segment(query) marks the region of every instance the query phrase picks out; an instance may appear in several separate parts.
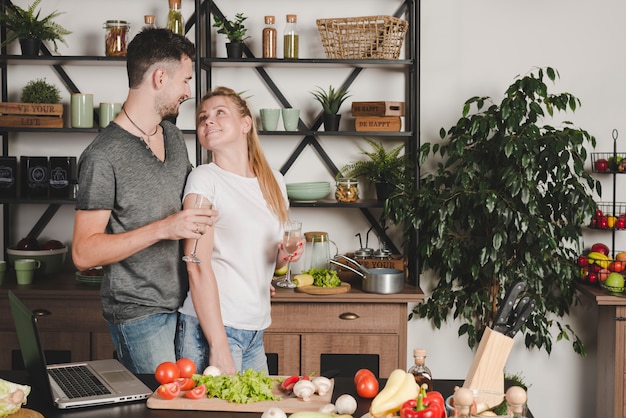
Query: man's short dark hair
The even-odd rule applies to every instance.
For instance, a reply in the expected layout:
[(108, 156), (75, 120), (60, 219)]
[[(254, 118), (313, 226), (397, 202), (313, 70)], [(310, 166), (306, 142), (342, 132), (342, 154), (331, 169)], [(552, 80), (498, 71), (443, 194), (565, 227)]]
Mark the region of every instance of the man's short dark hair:
[(127, 71), (130, 88), (135, 88), (140, 84), (147, 70), (154, 64), (160, 62), (179, 62), (186, 56), (194, 60), (196, 52), (195, 45), (185, 37), (174, 33), (170, 29), (158, 28), (156, 29), (145, 29), (138, 33), (128, 45), (126, 58), (127, 60)]

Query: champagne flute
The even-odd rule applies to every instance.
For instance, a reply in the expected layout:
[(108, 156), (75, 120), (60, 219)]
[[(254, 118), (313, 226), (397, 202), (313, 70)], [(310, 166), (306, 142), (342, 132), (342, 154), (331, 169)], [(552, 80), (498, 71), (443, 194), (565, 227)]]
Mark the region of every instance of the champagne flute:
[(291, 280), (291, 274), (290, 270), (291, 262), (290, 258), (292, 257), (298, 248), (298, 244), (301, 240), (302, 236), (301, 228), (303, 223), (299, 221), (288, 221), (284, 224), (283, 247), (284, 249), (289, 255), (287, 263), (287, 271), (285, 276), (281, 281), (276, 282), (276, 286), (284, 288), (295, 288), (296, 286)]
[[(195, 205), (194, 203), (194, 208), (212, 208), (212, 202), (205, 196), (201, 194), (196, 194)], [(196, 252), (197, 244), (199, 239), (195, 239), (193, 249), (191, 255), (184, 255), (181, 259), (185, 262), (189, 262), (197, 264), (201, 264), (201, 260), (197, 257)]]

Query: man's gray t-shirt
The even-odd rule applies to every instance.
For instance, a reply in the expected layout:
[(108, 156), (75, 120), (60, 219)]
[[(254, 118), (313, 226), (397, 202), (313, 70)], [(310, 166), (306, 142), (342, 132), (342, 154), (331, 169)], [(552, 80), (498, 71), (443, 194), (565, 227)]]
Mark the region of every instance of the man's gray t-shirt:
[[(183, 191), (187, 175), (191, 169), (187, 149), (181, 132), (170, 122), (162, 121), (165, 149), (165, 161), (160, 161), (139, 137), (132, 135), (114, 123), (109, 124), (84, 151), (79, 160), (79, 189), (76, 210), (111, 210), (111, 215), (105, 233), (118, 233), (129, 231), (166, 217), (181, 210)], [(151, 314), (176, 311), (184, 299), (188, 286), (184, 264), (181, 260), (182, 240), (163, 240), (119, 262), (106, 266), (101, 288), (101, 296), (105, 320), (116, 323), (143, 317)]]

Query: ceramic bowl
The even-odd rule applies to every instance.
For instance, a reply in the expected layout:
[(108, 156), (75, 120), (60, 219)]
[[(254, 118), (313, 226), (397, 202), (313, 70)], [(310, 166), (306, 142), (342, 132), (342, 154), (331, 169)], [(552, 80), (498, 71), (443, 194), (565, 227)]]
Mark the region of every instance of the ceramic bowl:
[(15, 260), (21, 259), (32, 259), (39, 260), (42, 266), (34, 272), (36, 276), (49, 275), (59, 273), (63, 268), (68, 248), (65, 247), (60, 249), (44, 250), (19, 250), (7, 248), (7, 252), (9, 264), (13, 267)]
[(311, 182), (309, 183), (292, 183), (286, 185), (288, 197), (293, 201), (306, 202), (314, 202), (327, 196), (330, 192), (330, 182)]

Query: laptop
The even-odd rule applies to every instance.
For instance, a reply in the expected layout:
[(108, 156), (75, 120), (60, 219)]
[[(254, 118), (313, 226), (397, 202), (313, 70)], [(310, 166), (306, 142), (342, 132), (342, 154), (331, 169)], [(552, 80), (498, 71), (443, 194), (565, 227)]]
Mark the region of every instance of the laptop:
[[(113, 359), (50, 365), (47, 365), (41, 343), (38, 327), (37, 317), (23, 304), (13, 292), (9, 290), (8, 295), (13, 318), (24, 363), (34, 385), (44, 393), (50, 403), (60, 409), (80, 408), (90, 406), (112, 404), (147, 399), (153, 391), (117, 360)], [(76, 384), (73, 380), (78, 375), (79, 380)]]

